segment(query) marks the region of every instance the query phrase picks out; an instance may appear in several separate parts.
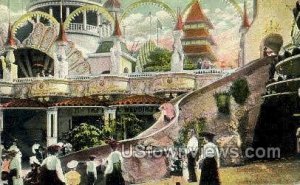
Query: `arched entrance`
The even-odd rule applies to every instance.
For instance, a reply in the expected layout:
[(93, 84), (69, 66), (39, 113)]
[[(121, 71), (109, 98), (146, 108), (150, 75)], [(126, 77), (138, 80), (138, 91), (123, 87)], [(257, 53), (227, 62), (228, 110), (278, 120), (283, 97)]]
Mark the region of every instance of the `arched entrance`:
[(47, 55), (47, 54), (35, 49), (29, 48), (22, 48), (14, 51), (15, 56), (16, 60), (16, 64), (18, 65), (18, 78), (35, 77), (41, 77), (54, 76), (54, 59)]

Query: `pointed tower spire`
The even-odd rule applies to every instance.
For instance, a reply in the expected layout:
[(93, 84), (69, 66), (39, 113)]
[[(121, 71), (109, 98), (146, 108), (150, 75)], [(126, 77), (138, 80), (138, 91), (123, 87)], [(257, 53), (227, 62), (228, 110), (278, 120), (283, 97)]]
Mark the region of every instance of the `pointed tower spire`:
[(60, 24), (60, 29), (58, 39), (58, 41), (65, 42), (67, 42), (68, 41), (67, 36), (65, 32), (64, 26), (62, 22)]
[(249, 28), (250, 26), (248, 15), (247, 10), (247, 4), (246, 0), (244, 0), (244, 9), (243, 22), (242, 27), (245, 28)]
[(16, 45), (15, 41), (13, 37), (12, 30), (12, 25), (10, 22), (8, 26), (8, 30), (7, 45), (10, 47), (15, 47)]
[(177, 20), (176, 27), (175, 25), (175, 30), (183, 30), (184, 25), (183, 22), (182, 16), (180, 11), (178, 11)]
[(115, 17), (115, 24), (114, 29), (113, 36), (120, 37), (122, 36), (122, 31), (121, 33), (120, 25), (116, 14)]

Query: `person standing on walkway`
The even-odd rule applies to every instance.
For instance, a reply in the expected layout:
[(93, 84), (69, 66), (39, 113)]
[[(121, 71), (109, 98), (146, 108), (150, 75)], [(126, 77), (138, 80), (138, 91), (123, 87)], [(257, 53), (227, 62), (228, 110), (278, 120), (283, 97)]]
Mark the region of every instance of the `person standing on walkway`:
[(88, 181), (87, 185), (94, 185), (96, 180), (97, 180), (97, 170), (96, 165), (94, 159), (95, 161), (96, 156), (92, 155), (89, 156), (89, 161), (86, 163), (87, 167), (86, 171), (87, 177), (87, 181)]
[(81, 175), (76, 170), (76, 169), (78, 165), (78, 161), (74, 160), (73, 160), (68, 163), (67, 162), (67, 167), (71, 170), (65, 174), (66, 184), (67, 185), (79, 185), (81, 181)]
[(9, 172), (8, 185), (23, 185), (22, 172), (21, 166), (19, 160), (18, 154), (15, 150), (11, 150), (13, 151), (10, 151), (10, 155), (12, 159), (11, 160), (9, 164)]
[(59, 158), (57, 157), (60, 150), (60, 146), (56, 145), (52, 145), (47, 148), (48, 156), (48, 157), (44, 159), (44, 160), (41, 165), (41, 172), (40, 179), (41, 185), (65, 185), (65, 180), (61, 165), (61, 162)]
[(118, 142), (114, 140), (110, 140), (108, 143), (110, 146), (112, 150), (111, 154), (108, 156), (107, 163), (108, 163), (105, 172), (106, 184), (109, 185), (125, 185), (125, 183), (124, 179), (122, 175), (123, 163), (123, 158), (120, 152), (118, 151), (117, 150)]
[(220, 156), (218, 148), (213, 142), (213, 139), (215, 135), (212, 133), (206, 132), (202, 132), (200, 135), (204, 137), (204, 142), (207, 143), (203, 146), (202, 153), (200, 159), (200, 160), (202, 164), (199, 165), (201, 168), (200, 185), (221, 185), (220, 181), (218, 169), (220, 165)]
[(196, 171), (195, 173), (196, 158), (198, 151), (198, 140), (196, 136), (196, 134), (194, 130), (190, 130), (189, 135), (189, 140), (187, 146), (187, 151), (188, 167), (189, 177), (188, 182), (197, 182)]

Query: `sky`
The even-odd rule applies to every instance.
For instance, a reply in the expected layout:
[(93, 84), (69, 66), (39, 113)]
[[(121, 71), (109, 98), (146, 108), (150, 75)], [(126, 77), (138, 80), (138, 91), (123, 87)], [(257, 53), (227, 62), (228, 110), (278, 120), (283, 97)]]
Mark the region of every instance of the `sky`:
[[(229, 66), (231, 65), (236, 66), (236, 61), (238, 57), (238, 54), (240, 38), (239, 30), (241, 25), (241, 19), (233, 7), (224, 0), (200, 0), (200, 3), (204, 11), (213, 24), (214, 28), (211, 33), (217, 45), (213, 48), (220, 62), (223, 61)], [(156, 41), (156, 23), (158, 19), (162, 24), (162, 28), (159, 32), (159, 46), (171, 49), (173, 40), (172, 35), (172, 30), (175, 25), (168, 13), (155, 6), (149, 5), (145, 5), (134, 9), (128, 17), (122, 21), (122, 30), (125, 31), (125, 39), (130, 48), (133, 43), (137, 42), (141, 45), (151, 38), (151, 39)], [(15, 20), (23, 14), (26, 10), (29, 0), (0, 0), (0, 11), (2, 15), (0, 18), (0, 23), (7, 22), (8, 16), (8, 1), (9, 1), (11, 12), (11, 17)], [(186, 7), (191, 0), (160, 0), (167, 4), (176, 11), (178, 8), (182, 10)], [(247, 10), (251, 19), (253, 12), (253, 7), (252, 0), (247, 0)], [(132, 3), (138, 0), (121, 0), (123, 10)], [(240, 7), (243, 8), (243, 4), (244, 0), (236, 0)], [(150, 33), (150, 19), (149, 12), (151, 12), (152, 27)]]

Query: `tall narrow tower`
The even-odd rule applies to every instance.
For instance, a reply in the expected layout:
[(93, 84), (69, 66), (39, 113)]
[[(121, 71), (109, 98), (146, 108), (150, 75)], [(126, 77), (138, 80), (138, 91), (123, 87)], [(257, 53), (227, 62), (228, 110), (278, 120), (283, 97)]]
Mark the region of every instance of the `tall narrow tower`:
[(202, 9), (198, 1), (195, 1), (192, 5), (189, 11), (186, 19), (184, 25), (184, 36), (182, 40), (182, 42), (185, 54), (187, 57), (194, 61), (198, 61), (199, 59), (204, 60), (208, 60), (212, 62), (216, 61), (217, 59), (212, 50), (212, 46), (216, 44), (215, 43), (212, 38), (209, 31), (211, 29), (213, 29), (213, 26), (209, 19), (207, 18)]
[(243, 67), (245, 64), (245, 37), (247, 32), (250, 27), (250, 23), (249, 21), (247, 9), (246, 0), (244, 2), (244, 13), (242, 23), (240, 30), (241, 36), (240, 45), (240, 49), (238, 63), (238, 67)]

